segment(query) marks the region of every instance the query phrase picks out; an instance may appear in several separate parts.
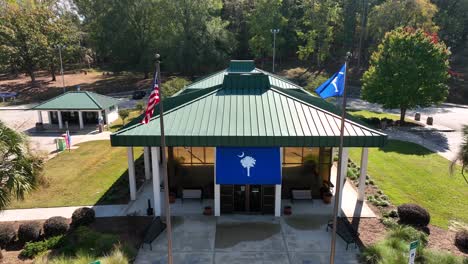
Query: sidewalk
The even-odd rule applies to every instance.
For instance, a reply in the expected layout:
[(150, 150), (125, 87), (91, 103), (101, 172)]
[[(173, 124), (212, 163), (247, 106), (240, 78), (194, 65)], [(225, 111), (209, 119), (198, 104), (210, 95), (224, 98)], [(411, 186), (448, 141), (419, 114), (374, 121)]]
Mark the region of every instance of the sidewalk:
[(124, 216), (126, 215), (125, 210), (126, 212), (127, 205), (102, 205), (100, 206), (84, 206), (62, 207), (44, 208), (22, 209), (15, 209), (0, 211), (0, 222), (7, 221), (19, 221), (36, 220), (40, 220), (47, 219), (54, 216), (61, 216), (67, 218), (71, 218), (73, 212), (77, 209), (81, 207), (90, 207), (94, 209), (97, 217), (111, 217)]

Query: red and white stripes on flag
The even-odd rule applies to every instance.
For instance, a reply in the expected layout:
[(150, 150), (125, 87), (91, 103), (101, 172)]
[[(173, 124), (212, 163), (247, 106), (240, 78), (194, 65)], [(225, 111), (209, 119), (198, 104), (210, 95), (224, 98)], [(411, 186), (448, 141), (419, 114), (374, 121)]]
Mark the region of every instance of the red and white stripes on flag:
[(141, 122), (143, 124), (147, 124), (152, 116), (154, 111), (155, 106), (160, 102), (160, 95), (158, 82), (157, 78), (158, 72), (156, 72), (154, 78), (153, 85), (153, 89), (149, 97), (147, 106), (145, 111), (145, 115)]

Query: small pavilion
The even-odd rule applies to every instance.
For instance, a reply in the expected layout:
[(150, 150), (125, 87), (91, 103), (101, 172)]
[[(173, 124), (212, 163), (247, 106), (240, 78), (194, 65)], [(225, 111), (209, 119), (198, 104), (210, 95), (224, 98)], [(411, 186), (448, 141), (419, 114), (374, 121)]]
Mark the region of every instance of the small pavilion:
[(99, 120), (102, 120), (103, 124), (109, 124), (117, 119), (118, 119), (118, 106), (119, 100), (108, 96), (86, 91), (70, 91), (53, 98), (34, 107), (30, 110), (36, 110), (38, 113), (38, 123), (43, 123), (43, 119), (42, 112), (46, 112), (49, 120), (49, 125), (58, 125), (58, 129), (63, 129), (66, 122), (69, 126), (78, 126), (81, 130), (87, 125), (95, 126), (99, 124)]
[[(255, 213), (281, 215), (282, 199), (289, 199), (293, 190), (308, 190), (314, 198), (320, 197), (320, 189), (324, 181), (330, 181), (331, 170), (333, 163), (333, 148), (339, 147), (341, 111), (331, 104), (289, 81), (271, 73), (256, 68), (253, 61), (231, 61), (228, 68), (194, 82), (172, 97), (164, 99), (164, 113), (167, 161), (170, 192), (182, 198), (186, 190), (201, 190), (204, 198), (213, 199), (214, 216), (231, 213)], [(145, 177), (152, 180), (155, 214), (161, 216), (161, 192), (160, 127), (159, 114), (157, 106), (149, 124), (143, 125), (137, 119), (111, 135), (111, 146), (127, 147), (130, 197), (134, 201), (137, 196), (133, 147), (144, 147)], [(349, 148), (362, 148), (362, 157), (358, 200), (363, 201), (367, 166), (368, 148), (385, 146), (387, 139), (386, 135), (365, 125), (349, 115), (345, 122), (344, 148), (341, 166), (347, 167)], [(343, 170), (340, 184), (344, 185), (347, 170)]]

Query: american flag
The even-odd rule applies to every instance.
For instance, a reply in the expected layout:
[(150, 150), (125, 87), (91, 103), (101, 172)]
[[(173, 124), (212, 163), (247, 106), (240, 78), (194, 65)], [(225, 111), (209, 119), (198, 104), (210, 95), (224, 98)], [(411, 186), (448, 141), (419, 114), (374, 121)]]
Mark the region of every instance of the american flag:
[(154, 111), (154, 106), (155, 108), (156, 104), (160, 102), (160, 96), (159, 87), (157, 78), (158, 72), (155, 72), (155, 74), (153, 84), (153, 89), (149, 97), (147, 106), (145, 111), (145, 115), (141, 122), (143, 124), (147, 124), (152, 116)]

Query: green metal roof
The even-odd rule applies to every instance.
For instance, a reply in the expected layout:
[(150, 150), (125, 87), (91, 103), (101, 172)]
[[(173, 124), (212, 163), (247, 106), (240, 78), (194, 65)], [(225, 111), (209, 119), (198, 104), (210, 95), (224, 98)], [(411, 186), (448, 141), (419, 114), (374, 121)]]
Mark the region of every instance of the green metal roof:
[(118, 104), (119, 102), (117, 99), (99, 94), (91, 92), (85, 91), (71, 91), (58, 96), (53, 98), (38, 105), (32, 108), (32, 110), (103, 110)]
[[(168, 146), (323, 146), (339, 146), (340, 111), (332, 105), (321, 99), (306, 93), (284, 88), (278, 88), (271, 85), (269, 76), (259, 73), (249, 74), (228, 74), (223, 78), (223, 82), (219, 85), (209, 88), (182, 94), (164, 100), (165, 112), (164, 116), (166, 141)], [(138, 124), (139, 119), (129, 124), (117, 132), (111, 135), (111, 145), (116, 146), (160, 146), (159, 112), (155, 114), (148, 125)], [(345, 124), (345, 135), (344, 146), (349, 147), (379, 147), (385, 145), (387, 139), (386, 135), (355, 121), (351, 118), (347, 118)]]

